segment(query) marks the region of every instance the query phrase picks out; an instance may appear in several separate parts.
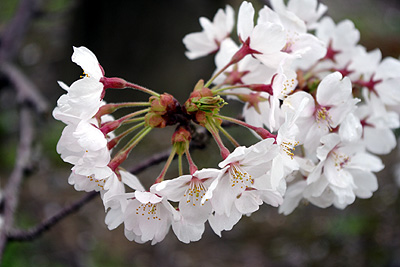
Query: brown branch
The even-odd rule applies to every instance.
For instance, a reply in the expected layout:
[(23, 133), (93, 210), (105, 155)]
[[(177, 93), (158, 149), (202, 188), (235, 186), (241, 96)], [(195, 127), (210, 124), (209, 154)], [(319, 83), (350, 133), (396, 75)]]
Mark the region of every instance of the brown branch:
[(10, 63), (3, 62), (0, 66), (0, 70), (6, 77), (16, 90), (17, 92), (17, 102), (25, 104), (31, 106), (40, 114), (45, 114), (48, 110), (48, 105), (46, 101), (40, 93), (36, 86), (32, 82), (18, 67)]
[(20, 186), (25, 172), (29, 166), (31, 154), (31, 149), (34, 133), (32, 113), (30, 109), (23, 105), (20, 111), (20, 139), (16, 159), (15, 167), (9, 178), (8, 182), (4, 190), (4, 195), (2, 202), (3, 209), (1, 215), (3, 218), (3, 224), (0, 233), (0, 260), (1, 260), (8, 237), (7, 235), (9, 230), (13, 227), (15, 210), (18, 204)]
[(62, 209), (57, 213), (51, 217), (44, 220), (36, 226), (28, 230), (14, 230), (8, 234), (8, 241), (29, 241), (33, 240), (38, 237), (44, 232), (48, 230), (64, 218), (71, 214), (76, 212), (83, 206), (91, 201), (99, 193), (95, 191), (91, 191), (93, 192), (88, 193), (82, 198), (71, 205), (66, 207)]
[[(77, 201), (71, 205), (62, 209), (53, 216), (42, 221), (42, 222), (28, 230), (13, 230), (8, 233), (8, 241), (30, 241), (40, 236), (44, 232), (50, 229), (60, 221), (69, 215), (74, 213), (78, 211), (81, 207), (90, 202), (99, 192), (94, 191), (88, 193), (81, 199)], [(137, 174), (152, 166), (157, 164), (166, 159), (169, 155), (169, 151), (166, 151), (156, 154), (149, 158), (141, 162), (131, 169), (131, 173)]]
[(0, 52), (0, 62), (9, 61), (13, 59), (21, 44), (26, 32), (29, 28), (29, 26), (33, 18), (39, 7), (38, 0), (21, 0), (17, 12), (6, 28), (3, 32), (1, 37)]

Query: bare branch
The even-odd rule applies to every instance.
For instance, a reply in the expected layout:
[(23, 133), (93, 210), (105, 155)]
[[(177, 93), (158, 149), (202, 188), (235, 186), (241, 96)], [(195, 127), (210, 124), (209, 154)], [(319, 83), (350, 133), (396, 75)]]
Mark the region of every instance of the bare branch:
[(4, 73), (12, 85), (13, 85), (17, 92), (17, 99), (19, 103), (23, 103), (32, 106), (37, 112), (41, 114), (45, 113), (48, 109), (48, 105), (46, 101), (39, 92), (37, 88), (32, 82), (19, 68), (14, 65), (10, 63), (3, 62), (0, 66), (0, 71)]
[(34, 131), (32, 113), (30, 109), (23, 105), (20, 112), (20, 139), (16, 159), (15, 167), (9, 178), (8, 182), (4, 190), (4, 197), (2, 200), (3, 209), (0, 216), (3, 216), (3, 224), (0, 233), (0, 261), (7, 241), (7, 233), (13, 226), (15, 210), (18, 204), (20, 186), (25, 172), (28, 168), (30, 163), (32, 140), (33, 142)]
[(21, 44), (26, 32), (29, 28), (30, 23), (38, 9), (38, 0), (21, 0), (17, 12), (2, 34), (1, 38), (0, 53), (0, 62), (12, 60)]
[(66, 207), (61, 210), (56, 214), (34, 227), (28, 230), (24, 231), (25, 230), (20, 231), (15, 230), (8, 234), (8, 241), (29, 241), (33, 240), (38, 237), (44, 232), (48, 230), (64, 218), (71, 214), (76, 212), (83, 206), (92, 200), (99, 193), (95, 191), (91, 191), (93, 192), (88, 193), (82, 198), (71, 205)]
[[(62, 209), (57, 213), (51, 217), (42, 221), (42, 222), (28, 230), (13, 230), (8, 233), (8, 241), (30, 241), (40, 236), (44, 232), (51, 228), (60, 221), (66, 217), (76, 212), (83, 206), (91, 201), (99, 192), (94, 191), (88, 193), (81, 199), (77, 201), (71, 205)], [(148, 159), (144, 160), (131, 169), (131, 173), (137, 174), (152, 166), (157, 164), (161, 162), (167, 158), (169, 154), (169, 150), (154, 155)]]

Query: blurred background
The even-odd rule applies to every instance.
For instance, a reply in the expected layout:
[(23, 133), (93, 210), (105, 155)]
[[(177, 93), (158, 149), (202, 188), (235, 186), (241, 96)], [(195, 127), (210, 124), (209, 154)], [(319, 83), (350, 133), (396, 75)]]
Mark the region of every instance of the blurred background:
[[(163, 242), (154, 246), (130, 242), (125, 238), (122, 227), (110, 232), (104, 224), (104, 209), (99, 197), (86, 205), (77, 213), (68, 217), (33, 242), (11, 242), (4, 253), (3, 266), (322, 266), (400, 266), (400, 204), (399, 189), (394, 172), (400, 155), (397, 149), (383, 158), (386, 168), (378, 174), (380, 187), (370, 200), (357, 199), (355, 203), (342, 211), (334, 208), (320, 209), (310, 205), (302, 205), (289, 216), (279, 215), (276, 209), (265, 205), (249, 218), (245, 217), (229, 232), (223, 232), (221, 239), (207, 226), (202, 240), (188, 245), (179, 242), (171, 231)], [(63, 91), (57, 84), (58, 79), (69, 85), (83, 73), (80, 68), (71, 62), (72, 46), (86, 46), (94, 52), (109, 77), (118, 76), (157, 91), (170, 93), (183, 103), (199, 79), (208, 79), (214, 70), (213, 56), (191, 61), (186, 58), (182, 38), (188, 33), (202, 30), (197, 19), (202, 16), (212, 19), (217, 10), (229, 3), (237, 11), (242, 1), (202, 0), (149, 0), (145, 1), (67, 0), (41, 0), (39, 11), (27, 30), (14, 61), (38, 87), (52, 109)], [(54, 149), (65, 125), (53, 119), (50, 113), (36, 122), (39, 130), (35, 143), (34, 172), (23, 183), (20, 202), (16, 215), (16, 226), (25, 229), (56, 213), (61, 208), (83, 197), (85, 193), (75, 191), (67, 182), (71, 166), (61, 160)], [(361, 33), (361, 44), (370, 49), (380, 48), (384, 56), (398, 57), (400, 53), (400, 2), (396, 0), (331, 0), (320, 1), (329, 6), (328, 13), (336, 22), (347, 18), (353, 21)], [(0, 186), (4, 185), (13, 168), (18, 135), (18, 118), (14, 92), (0, 78)], [(131, 160), (123, 165), (128, 169), (140, 160), (169, 147), (170, 138), (160, 138), (160, 131), (155, 130), (132, 153)], [(214, 167), (220, 161), (215, 145), (211, 142), (207, 149), (194, 151), (193, 157), (200, 167)], [(19, 0), (0, 0), (0, 36), (16, 12)], [(146, 95), (132, 90), (109, 90), (105, 99), (109, 102), (125, 100), (146, 100)], [(162, 168), (162, 163), (137, 175), (145, 185), (150, 185)], [(251, 144), (253, 136), (240, 134), (243, 144)], [(230, 104), (227, 112), (240, 111), (240, 105)], [(252, 1), (258, 10), (263, 5), (263, 1)], [(231, 128), (232, 134), (239, 138), (239, 129)], [(173, 168), (168, 174), (168, 179), (177, 175)], [(173, 132), (172, 128), (162, 132), (165, 137)]]

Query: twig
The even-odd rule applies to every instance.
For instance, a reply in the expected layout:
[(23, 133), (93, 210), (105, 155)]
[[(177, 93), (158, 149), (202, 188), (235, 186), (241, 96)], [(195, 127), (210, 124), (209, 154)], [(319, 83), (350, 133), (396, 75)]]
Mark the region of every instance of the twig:
[(33, 240), (38, 237), (44, 232), (48, 230), (56, 224), (61, 220), (71, 214), (78, 211), (80, 208), (92, 200), (99, 192), (94, 191), (89, 193), (88, 193), (82, 198), (71, 205), (62, 209), (56, 214), (49, 218), (44, 220), (43, 222), (32, 228), (28, 230), (14, 230), (8, 234), (8, 241), (29, 241)]
[[(56, 224), (64, 218), (71, 214), (78, 211), (81, 207), (90, 202), (99, 192), (94, 191), (88, 193), (81, 199), (77, 201), (71, 205), (62, 209), (53, 216), (42, 221), (42, 222), (28, 230), (13, 230), (8, 233), (8, 241), (30, 241), (40, 236), (44, 232), (52, 228)], [(154, 165), (166, 159), (169, 155), (168, 151), (164, 151), (149, 158), (141, 162), (134, 167), (130, 171), (135, 174), (137, 174)]]
[(0, 71), (5, 74), (6, 77), (12, 85), (13, 85), (17, 92), (17, 99), (19, 103), (23, 103), (33, 107), (40, 115), (48, 111), (48, 105), (46, 101), (39, 92), (37, 88), (32, 82), (19, 68), (14, 65), (10, 63), (3, 62), (0, 66)]
[(13, 59), (21, 44), (26, 32), (29, 28), (30, 23), (39, 7), (38, 0), (21, 0), (17, 12), (2, 34), (0, 50), (0, 62), (5, 61), (9, 61)]
[(7, 184), (4, 190), (4, 197), (2, 201), (3, 209), (1, 215), (3, 218), (3, 224), (0, 231), (0, 260), (1, 260), (7, 240), (8, 231), (12, 228), (14, 220), (14, 213), (18, 203), (20, 186), (25, 172), (29, 165), (31, 154), (31, 146), (33, 139), (34, 131), (32, 113), (30, 109), (23, 105), (20, 112), (20, 139), (16, 159), (16, 163), (13, 171), (10, 176)]

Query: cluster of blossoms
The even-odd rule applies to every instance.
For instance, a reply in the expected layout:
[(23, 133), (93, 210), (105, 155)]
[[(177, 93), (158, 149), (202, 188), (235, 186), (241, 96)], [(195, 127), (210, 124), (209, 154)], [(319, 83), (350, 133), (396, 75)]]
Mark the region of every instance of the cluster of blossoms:
[[(74, 48), (72, 60), (83, 68), (85, 75), (69, 87), (59, 83), (68, 93), (61, 96), (53, 113), (54, 117), (66, 124), (57, 148), (63, 160), (74, 165), (69, 181), (78, 190), (99, 191), (107, 213), (105, 221), (110, 230), (123, 224), (127, 239), (142, 243), (149, 241), (153, 244), (162, 241), (171, 227), (179, 240), (186, 243), (200, 239), (207, 221), (217, 235), (232, 228), (243, 215), (251, 215), (264, 203), (279, 208), (279, 213), (290, 214), (303, 200), (322, 208), (333, 206), (342, 209), (354, 202), (356, 197), (368, 198), (379, 188), (375, 174), (384, 167), (378, 155), (388, 154), (397, 144), (392, 130), (399, 127), (400, 91), (397, 87), (400, 81), (400, 62), (393, 58), (382, 59), (379, 49), (368, 52), (359, 43), (359, 33), (351, 21), (346, 20), (337, 24), (329, 17), (323, 16), (327, 8), (315, 0), (289, 0), (286, 6), (282, 0), (271, 0), (272, 10), (265, 5), (259, 12), (255, 23), (255, 11), (251, 3), (243, 2), (239, 9), (236, 26), (238, 35), (232, 33), (235, 23), (234, 11), (230, 6), (219, 10), (212, 21), (200, 17), (202, 31), (186, 35), (183, 40), (189, 60), (215, 53), (216, 69), (213, 76), (206, 82), (199, 80), (185, 103), (181, 105), (171, 94), (161, 94), (118, 78), (107, 78), (93, 53), (84, 47)], [(154, 128), (162, 128), (173, 125), (177, 128), (172, 138), (171, 153), (163, 169), (150, 188), (146, 190), (136, 177), (123, 169), (121, 165), (135, 146)], [(198, 169), (190, 154), (189, 145), (197, 127), (205, 127), (217, 144), (222, 158), (217, 168)], [(133, 88), (151, 95), (148, 102), (133, 102), (106, 104), (103, 100), (107, 88)], [(224, 121), (236, 124), (251, 130), (260, 140), (250, 147), (241, 146), (224, 127)], [(227, 100), (243, 102), (242, 120), (219, 114)], [(165, 180), (166, 172), (176, 155), (178, 159), (180, 177)], [(143, 108), (116, 120), (110, 115), (118, 108)], [(120, 140), (137, 132), (118, 152), (112, 152)], [(223, 144), (222, 133), (236, 148), (231, 151)], [(182, 156), (187, 158), (189, 167), (188, 174), (184, 174)], [(123, 131), (119, 130), (121, 125), (132, 125)]]

